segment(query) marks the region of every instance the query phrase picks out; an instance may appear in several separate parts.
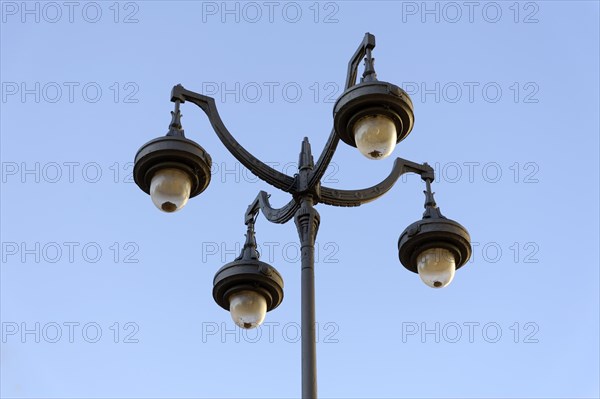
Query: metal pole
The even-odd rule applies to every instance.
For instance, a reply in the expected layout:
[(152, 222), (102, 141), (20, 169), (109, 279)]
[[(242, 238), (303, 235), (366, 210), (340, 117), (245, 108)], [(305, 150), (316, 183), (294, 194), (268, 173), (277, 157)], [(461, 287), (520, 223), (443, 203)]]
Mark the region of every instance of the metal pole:
[(302, 399), (308, 399), (317, 398), (316, 346), (315, 311), (314, 259), (314, 246), (319, 224), (319, 215), (313, 206), (313, 198), (307, 194), (302, 200), (302, 204), (295, 214), (295, 220), (301, 243), (301, 331), (302, 353)]

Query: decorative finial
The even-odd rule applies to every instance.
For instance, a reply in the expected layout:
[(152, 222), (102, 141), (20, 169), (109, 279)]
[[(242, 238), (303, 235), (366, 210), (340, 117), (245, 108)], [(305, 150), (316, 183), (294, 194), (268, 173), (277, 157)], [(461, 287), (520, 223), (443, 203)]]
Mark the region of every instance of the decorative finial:
[(299, 170), (308, 169), (313, 169), (314, 165), (314, 160), (312, 155), (311, 146), (307, 137), (305, 137), (302, 143), (300, 156), (299, 157), (299, 164), (298, 166)]

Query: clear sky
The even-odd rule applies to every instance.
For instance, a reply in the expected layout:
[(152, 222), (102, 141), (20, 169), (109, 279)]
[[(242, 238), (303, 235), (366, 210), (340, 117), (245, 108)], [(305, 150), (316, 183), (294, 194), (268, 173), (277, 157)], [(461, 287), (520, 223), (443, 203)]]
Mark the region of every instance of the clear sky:
[[(353, 209), (318, 206), (322, 221), (317, 240), (316, 271), (319, 393), (322, 397), (493, 398), (599, 397), (599, 5), (596, 1), (482, 2), (231, 2), (159, 1), (37, 2), (1, 1), (1, 7), (1, 317), (1, 393), (3, 397), (227, 398), (292, 397), (300, 396), (300, 262), (295, 225), (274, 225), (259, 217), (256, 228), (262, 259), (276, 267), (285, 279), (285, 299), (258, 330), (240, 331), (212, 298), (212, 278), (220, 266), (234, 259), (244, 238), (243, 213), (260, 189), (270, 192), (273, 206), (283, 206), (290, 197), (257, 180), (226, 151), (201, 111), (189, 103), (182, 105), (185, 134), (208, 150), (214, 162), (211, 186), (176, 214), (161, 214), (131, 180), (132, 160), (142, 143), (166, 133), (171, 111), (170, 90), (176, 84), (215, 97), (225, 124), (245, 148), (283, 173), (293, 174), (303, 136), (309, 137), (317, 158), (331, 129), (333, 104), (342, 91), (348, 61), (367, 31), (377, 35), (376, 66), (379, 78), (402, 86), (413, 97), (415, 128), (392, 154), (418, 162), (429, 162), (438, 172), (433, 188), (442, 213), (468, 227), (474, 245), (473, 257), (446, 289), (432, 290), (398, 262), (397, 239), (406, 226), (422, 216), (424, 186), (415, 175), (400, 180), (391, 192), (376, 202)], [(341, 143), (322, 184), (347, 189), (371, 186), (389, 174), (393, 160), (368, 161), (357, 150)]]

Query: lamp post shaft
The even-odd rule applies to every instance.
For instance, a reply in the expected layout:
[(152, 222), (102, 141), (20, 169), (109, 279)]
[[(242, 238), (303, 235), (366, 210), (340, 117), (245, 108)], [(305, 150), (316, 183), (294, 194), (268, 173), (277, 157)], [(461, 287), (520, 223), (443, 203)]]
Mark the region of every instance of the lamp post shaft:
[(315, 308), (314, 258), (314, 245), (302, 246), (302, 261), (301, 284), (302, 289), (301, 298), (301, 310), (302, 314), (301, 318), (302, 350), (302, 397), (308, 399), (317, 397), (316, 353)]
[(300, 208), (296, 212), (294, 220), (296, 224), (301, 244), (301, 332), (302, 354), (302, 398), (306, 399), (317, 398), (316, 344), (315, 309), (314, 256), (315, 251), (314, 247), (319, 224), (319, 215), (313, 205), (313, 200), (310, 194), (302, 197)]

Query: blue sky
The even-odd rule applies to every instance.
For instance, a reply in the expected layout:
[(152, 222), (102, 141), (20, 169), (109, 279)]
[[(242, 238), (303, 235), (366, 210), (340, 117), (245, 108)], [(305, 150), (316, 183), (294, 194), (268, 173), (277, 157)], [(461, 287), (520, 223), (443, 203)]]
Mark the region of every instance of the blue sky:
[[(161, 214), (131, 180), (132, 159), (142, 143), (166, 133), (172, 107), (169, 90), (176, 84), (214, 97), (227, 127), (247, 150), (282, 172), (293, 174), (302, 137), (309, 136), (316, 158), (331, 129), (333, 104), (342, 91), (348, 60), (367, 31), (377, 35), (376, 66), (379, 78), (405, 87), (414, 101), (415, 127), (392, 155), (430, 164), (438, 171), (433, 188), (442, 213), (468, 227), (474, 245), (473, 257), (445, 290), (431, 290), (397, 261), (397, 239), (406, 226), (422, 216), (423, 184), (415, 175), (404, 178), (384, 198), (356, 209), (317, 206), (322, 222), (317, 239), (316, 270), (319, 392), (322, 397), (531, 398), (599, 397), (599, 118), (599, 4), (593, 1), (485, 2), (196, 2), (192, 1), (80, 2), (2, 2), (1, 36), (1, 296), (1, 393), (3, 397), (53, 398), (84, 397), (221, 397), (225, 398), (292, 397), (300, 396), (300, 261), (295, 226), (272, 225), (260, 216), (256, 228), (262, 259), (276, 267), (285, 279), (285, 299), (258, 330), (243, 333), (211, 298), (212, 278), (219, 267), (235, 258), (245, 232), (242, 215), (259, 190), (269, 191), (274, 207), (287, 203), (288, 196), (257, 180), (230, 155), (213, 132), (204, 114), (190, 103), (182, 105), (184, 130), (210, 153), (214, 162), (211, 186), (176, 214)], [(374, 163), (341, 142), (322, 184), (347, 189), (372, 186), (389, 173), (393, 158)]]

